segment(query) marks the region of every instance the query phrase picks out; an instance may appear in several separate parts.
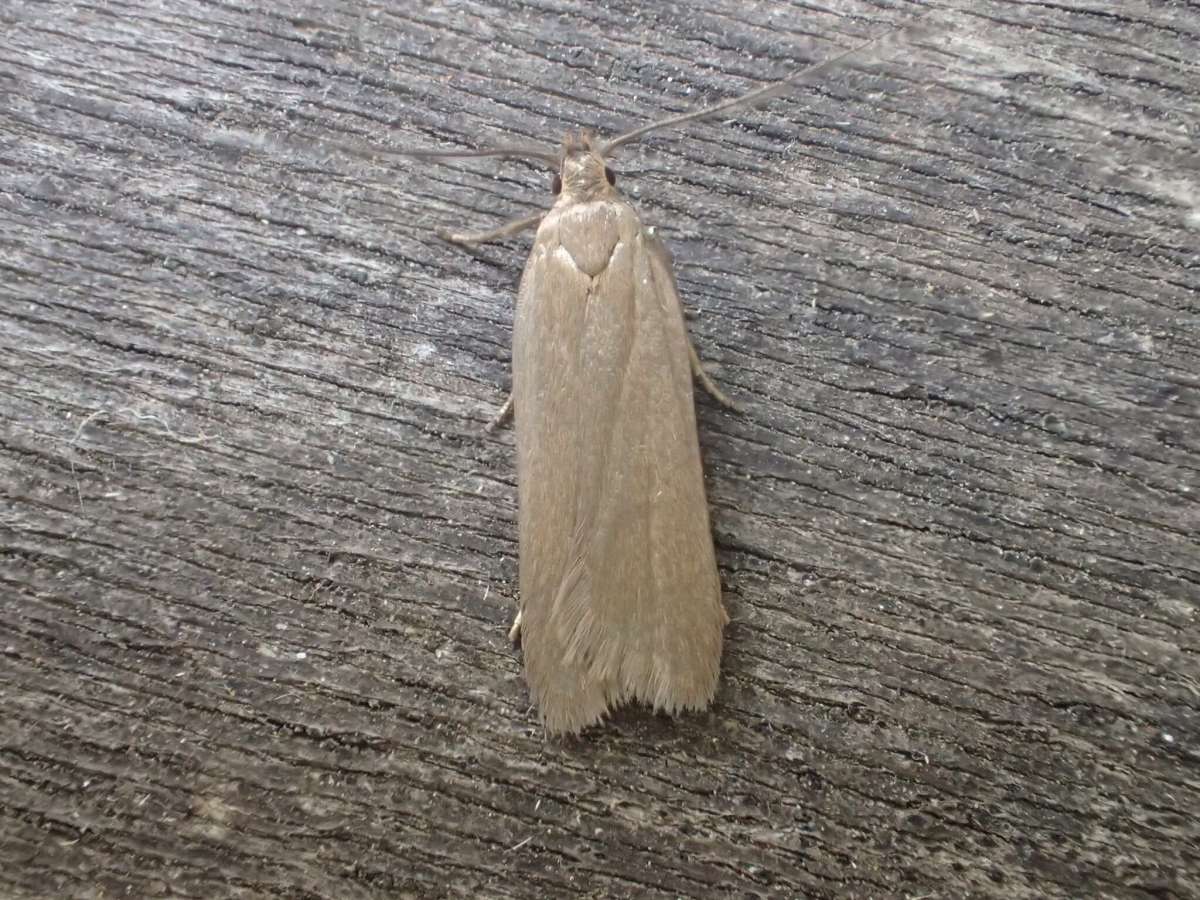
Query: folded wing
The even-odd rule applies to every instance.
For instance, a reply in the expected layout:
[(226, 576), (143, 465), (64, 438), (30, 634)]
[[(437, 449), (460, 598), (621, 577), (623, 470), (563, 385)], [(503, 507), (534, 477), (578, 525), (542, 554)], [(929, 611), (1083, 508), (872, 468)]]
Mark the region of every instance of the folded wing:
[(521, 285), (514, 329), (514, 405), (518, 453), (522, 641), (530, 690), (549, 732), (575, 732), (600, 720), (610, 708), (632, 698), (669, 713), (706, 707), (716, 690), (724, 621), (697, 440), (687, 336), (667, 253), (624, 201), (607, 200), (552, 209), (542, 224)]

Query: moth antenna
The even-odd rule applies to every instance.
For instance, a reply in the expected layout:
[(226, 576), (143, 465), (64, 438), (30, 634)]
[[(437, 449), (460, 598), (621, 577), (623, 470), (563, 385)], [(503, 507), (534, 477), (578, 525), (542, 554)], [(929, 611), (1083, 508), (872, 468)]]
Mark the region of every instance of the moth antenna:
[(891, 30), (872, 40), (813, 65), (781, 80), (764, 86), (737, 97), (697, 110), (672, 116), (619, 135), (601, 146), (600, 155), (605, 157), (618, 147), (636, 140), (653, 131), (709, 117), (734, 109), (756, 105), (780, 95), (802, 84), (813, 80), (842, 65), (878, 59), (886, 50), (930, 36), (940, 29), (936, 25), (926, 24), (925, 20), (930, 13), (926, 13), (904, 26)]
[(357, 145), (334, 140), (317, 140), (310, 145), (323, 150), (376, 162), (397, 156), (423, 160), (436, 160), (459, 158), (474, 158), (491, 157), (532, 160), (546, 164), (555, 170), (559, 163), (558, 154), (540, 146), (515, 146), (469, 150), (415, 150), (386, 148), (368, 145)]
[(559, 161), (558, 154), (539, 147), (518, 147), (481, 148), (477, 150), (403, 150), (391, 151), (397, 154), (417, 159), (433, 160), (461, 158), (479, 158), (488, 157), (532, 160), (545, 163), (553, 168), (557, 168)]

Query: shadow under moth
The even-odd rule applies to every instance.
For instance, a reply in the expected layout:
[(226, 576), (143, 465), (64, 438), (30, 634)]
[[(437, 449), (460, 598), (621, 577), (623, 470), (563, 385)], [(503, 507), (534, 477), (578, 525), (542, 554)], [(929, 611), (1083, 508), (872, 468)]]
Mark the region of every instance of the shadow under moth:
[(406, 156), (433, 160), (485, 156), (534, 159), (555, 170), (553, 207), (487, 232), (441, 235), (461, 245), (494, 240), (537, 226), (537, 234), (520, 282), (514, 321), (511, 396), (492, 426), (513, 413), (517, 449), (520, 604), (509, 636), (522, 644), (528, 688), (548, 734), (577, 733), (627, 701), (639, 701), (667, 714), (707, 708), (716, 694), (726, 621), (707, 507), (693, 398), (693, 377), (723, 405), (733, 406), (704, 372), (688, 336), (669, 252), (615, 186), (615, 176), (606, 163), (616, 149), (653, 131), (760, 103), (842, 65), (871, 63), (892, 47), (926, 35), (920, 20), (743, 96), (655, 122), (603, 142), (585, 132), (567, 134), (559, 152), (533, 146), (461, 151), (402, 151)]

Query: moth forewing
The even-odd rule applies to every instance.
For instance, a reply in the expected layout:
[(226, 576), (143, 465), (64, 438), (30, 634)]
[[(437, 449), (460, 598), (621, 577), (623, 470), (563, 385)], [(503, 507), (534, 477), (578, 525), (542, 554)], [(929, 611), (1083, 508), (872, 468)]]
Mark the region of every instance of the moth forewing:
[(635, 211), (604, 178), (604, 163), (585, 141), (568, 142), (564, 153), (561, 196), (542, 221), (521, 282), (514, 323), (513, 392), (518, 462), (521, 634), (527, 680), (548, 732), (576, 732), (600, 720), (611, 707), (637, 699), (665, 712), (705, 708), (715, 694), (725, 620), (706, 503), (694, 412), (690, 350), (679, 299), (659, 241), (643, 227)]

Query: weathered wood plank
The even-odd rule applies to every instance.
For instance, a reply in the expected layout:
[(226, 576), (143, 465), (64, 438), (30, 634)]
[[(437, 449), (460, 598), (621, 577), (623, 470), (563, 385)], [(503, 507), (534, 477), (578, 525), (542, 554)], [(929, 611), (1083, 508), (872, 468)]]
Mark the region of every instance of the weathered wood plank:
[(527, 242), (464, 253), (433, 238), (433, 227), (485, 227), (546, 202), (546, 176), (507, 162), (415, 165), (329, 150), (557, 139), (566, 126), (617, 130), (773, 79), (906, 19), (920, 4), (465, 2), (441, 5), (12, 2), (0, 10), (0, 681), (0, 893), (15, 897), (749, 896), (900, 897), (1192, 896), (1200, 892), (1200, 552), (1200, 170), (1193, 146), (1200, 113), (1200, 10), (1192, 3), (958, 4), (946, 36), (869, 72), (848, 73), (755, 112), (657, 137), (621, 156), (620, 181), (672, 246), (699, 350), (748, 411), (735, 417), (701, 401), (701, 432), (731, 623), (722, 689), (712, 713), (670, 721), (633, 709), (576, 742), (545, 743), (505, 636), (516, 585), (512, 435), (482, 432), (506, 392), (512, 298)]

